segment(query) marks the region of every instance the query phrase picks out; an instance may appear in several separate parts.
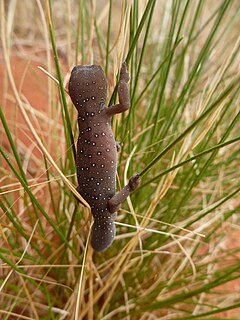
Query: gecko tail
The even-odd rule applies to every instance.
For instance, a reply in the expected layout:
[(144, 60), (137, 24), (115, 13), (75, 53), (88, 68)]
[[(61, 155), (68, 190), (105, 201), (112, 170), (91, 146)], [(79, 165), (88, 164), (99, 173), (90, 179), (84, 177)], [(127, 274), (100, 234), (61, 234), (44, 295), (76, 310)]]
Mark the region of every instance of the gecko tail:
[(91, 240), (91, 244), (94, 250), (98, 252), (102, 252), (109, 248), (113, 241), (116, 234), (116, 230), (114, 222), (112, 219), (104, 219), (104, 221), (100, 221), (100, 219), (96, 219), (94, 222), (92, 229)]

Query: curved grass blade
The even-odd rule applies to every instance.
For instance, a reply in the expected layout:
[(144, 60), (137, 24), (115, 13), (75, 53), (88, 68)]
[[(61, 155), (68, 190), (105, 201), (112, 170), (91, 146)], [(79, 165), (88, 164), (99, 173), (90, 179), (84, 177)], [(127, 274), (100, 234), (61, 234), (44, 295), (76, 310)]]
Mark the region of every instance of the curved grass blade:
[(17, 178), (18, 178), (19, 182), (20, 182), (32, 201), (33, 201), (36, 206), (40, 211), (43, 215), (47, 221), (52, 227), (59, 237), (72, 252), (76, 257), (79, 257), (79, 255), (75, 250), (69, 243), (65, 237), (60, 231), (52, 220), (36, 199), (32, 193), (30, 189), (25, 181), (19, 174), (14, 167), (10, 161), (8, 157), (2, 149), (0, 146), (0, 152)]
[(224, 100), (232, 91), (238, 84), (239, 86), (239, 78), (236, 80), (232, 81), (232, 82), (222, 93), (212, 105), (206, 110), (188, 127), (172, 142), (158, 155), (141, 171), (139, 175), (142, 176), (144, 175), (149, 171), (151, 167), (157, 163), (160, 159), (180, 141), (190, 132), (195, 128), (200, 121), (201, 121)]

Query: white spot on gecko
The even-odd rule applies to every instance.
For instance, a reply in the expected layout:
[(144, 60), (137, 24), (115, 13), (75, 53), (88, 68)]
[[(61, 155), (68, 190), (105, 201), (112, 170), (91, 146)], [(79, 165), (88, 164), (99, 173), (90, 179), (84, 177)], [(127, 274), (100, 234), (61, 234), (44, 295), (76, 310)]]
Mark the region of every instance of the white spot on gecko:
[[(117, 165), (115, 140), (110, 125), (110, 117), (105, 113), (106, 107), (105, 103), (107, 95), (107, 81), (100, 66), (77, 66), (72, 70), (71, 77), (69, 81), (69, 93), (72, 100), (78, 111), (78, 121), (80, 128), (80, 134), (77, 145), (77, 176), (79, 185), (78, 189), (84, 196), (90, 205), (95, 222), (92, 229), (92, 238), (91, 242), (94, 249), (98, 251), (102, 251), (109, 247), (113, 240), (115, 235), (115, 227), (113, 223), (115, 216), (110, 214), (107, 206), (108, 200), (112, 198), (115, 193), (116, 175), (116, 163)], [(120, 75), (128, 75), (126, 69), (124, 64)], [(128, 91), (127, 95), (120, 97), (120, 101), (128, 101)], [(114, 113), (114, 105), (110, 110)], [(127, 109), (123, 106), (122, 112)]]

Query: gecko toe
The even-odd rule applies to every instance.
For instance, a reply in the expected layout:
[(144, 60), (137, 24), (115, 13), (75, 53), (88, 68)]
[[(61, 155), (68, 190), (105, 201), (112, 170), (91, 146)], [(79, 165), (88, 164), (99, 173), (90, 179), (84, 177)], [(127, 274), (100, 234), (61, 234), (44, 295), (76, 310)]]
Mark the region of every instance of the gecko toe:
[(140, 184), (140, 177), (137, 173), (136, 175), (132, 176), (129, 181), (129, 185), (130, 189), (131, 192), (138, 188)]
[(120, 72), (120, 80), (125, 81), (123, 82), (128, 82), (130, 80), (130, 76), (128, 70), (127, 71), (127, 66), (126, 62), (123, 62), (122, 65)]

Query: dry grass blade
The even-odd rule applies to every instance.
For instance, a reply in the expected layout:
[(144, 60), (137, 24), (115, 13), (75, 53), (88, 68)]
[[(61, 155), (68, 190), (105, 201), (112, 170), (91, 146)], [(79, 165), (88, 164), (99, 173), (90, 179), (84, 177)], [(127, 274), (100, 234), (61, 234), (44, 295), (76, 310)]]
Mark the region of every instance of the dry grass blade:
[[(239, 26), (240, 4), (238, 0), (212, 1), (159, 1), (155, 0), (139, 1), (95, 1), (47, 0), (44, 7), (40, 0), (32, 1), (0, 1), (2, 60), (0, 67), (1, 122), (0, 137), (3, 162), (0, 166), (0, 221), (1, 297), (0, 318), (78, 320), (111, 319), (206, 319), (210, 318), (239, 319), (239, 259), (240, 255), (239, 236), (239, 161), (240, 157), (239, 144), (240, 93), (239, 86), (240, 47)], [(113, 117), (112, 126), (116, 141), (122, 146), (118, 157), (117, 180), (118, 189), (122, 188), (134, 174), (140, 173), (141, 184), (122, 205), (115, 222), (117, 233), (113, 244), (103, 253), (94, 252), (90, 244), (91, 222), (89, 206), (75, 189), (76, 180), (74, 150), (79, 132), (77, 110), (68, 101), (66, 85), (74, 64), (101, 65), (107, 74), (109, 91), (107, 104), (118, 103), (117, 85), (122, 59), (127, 59), (131, 105), (130, 110)], [(79, 207), (72, 194), (84, 205)]]
[[(10, 61), (9, 57), (7, 53), (7, 48), (6, 44), (5, 31), (4, 19), (1, 19), (2, 23), (1, 23), (3, 50), (4, 57), (10, 83), (18, 106), (27, 124), (37, 143), (39, 147), (44, 154), (48, 160), (49, 162), (58, 173), (61, 176), (62, 180), (65, 184), (72, 192), (86, 207), (90, 208), (88, 204), (79, 194), (75, 189), (75, 188), (65, 176), (59, 168), (53, 159), (50, 154), (44, 146), (35, 129), (32, 125), (28, 116), (24, 108), (21, 100), (18, 93), (14, 80), (11, 68)], [(4, 17), (4, 12), (3, 3), (1, 3), (1, 16)]]

